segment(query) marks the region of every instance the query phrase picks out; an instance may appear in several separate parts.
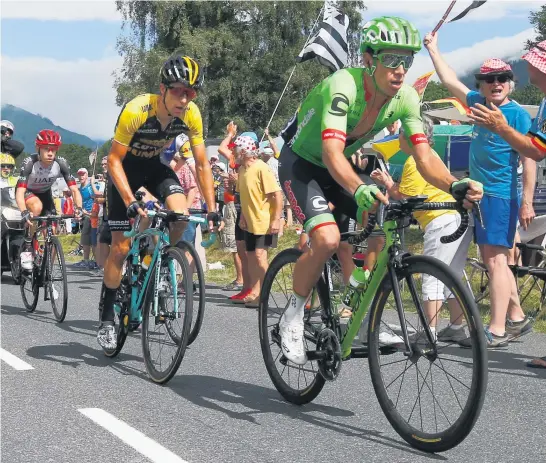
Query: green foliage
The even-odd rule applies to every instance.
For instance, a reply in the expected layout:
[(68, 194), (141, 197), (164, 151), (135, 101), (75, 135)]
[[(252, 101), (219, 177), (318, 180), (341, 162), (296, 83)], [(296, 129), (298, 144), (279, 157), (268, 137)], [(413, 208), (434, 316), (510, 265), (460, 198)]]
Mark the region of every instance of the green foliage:
[(434, 81), (430, 81), (428, 84), (423, 97), (423, 102), (429, 102), (434, 101), (438, 99), (450, 97), (449, 91), (447, 89), (443, 84)]
[(513, 99), (519, 103), (525, 105), (539, 105), (544, 97), (544, 95), (536, 86), (529, 84), (524, 87), (518, 88), (509, 98)]
[[(175, 51), (195, 58), (205, 69), (205, 87), (200, 93), (196, 101), (202, 112), (206, 135), (210, 137), (222, 136), (228, 122), (233, 119), (241, 130), (257, 130), (266, 126), (295, 63), (295, 59), (301, 50), (323, 5), (323, 1), (295, 2), (250, 2), (238, 1), (192, 2), (180, 1), (160, 2), (123, 0), (115, 2), (132, 32), (131, 36), (118, 39), (118, 50), (124, 58), (124, 67), (116, 76), (117, 102), (120, 106), (142, 92), (158, 92), (158, 72), (165, 59)], [(299, 64), (271, 125), (271, 133), (278, 133), (291, 117), (306, 94), (328, 74), (328, 70), (314, 61)], [(356, 63), (363, 2), (339, 2), (350, 19), (349, 38), (349, 54), (352, 64)]]
[(58, 152), (58, 156), (64, 157), (68, 162), (71, 168), (71, 173), (75, 176), (78, 169), (84, 167), (88, 169), (90, 176), (92, 172), (92, 167), (89, 163), (89, 155), (93, 150), (87, 147), (81, 145), (73, 144), (63, 144), (60, 148)]
[(542, 5), (539, 10), (535, 12), (531, 12), (529, 17), (530, 23), (534, 26), (537, 36), (535, 40), (531, 41), (527, 41), (526, 49), (529, 49), (537, 43), (546, 40), (546, 5)]

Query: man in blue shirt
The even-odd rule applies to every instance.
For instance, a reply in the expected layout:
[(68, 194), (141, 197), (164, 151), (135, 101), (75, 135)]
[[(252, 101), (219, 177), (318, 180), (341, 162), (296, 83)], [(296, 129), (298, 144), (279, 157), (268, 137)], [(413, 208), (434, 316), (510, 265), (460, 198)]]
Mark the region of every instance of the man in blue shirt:
[[(515, 279), (508, 266), (508, 256), (513, 245), (518, 217), (517, 172), (519, 154), (499, 135), (486, 128), (478, 126), (474, 130), (470, 153), (470, 175), (484, 185), (484, 196), (481, 203), (485, 229), (476, 222), (475, 235), (484, 263), (488, 269), (490, 281), (491, 321), (485, 331), (488, 347), (492, 348), (506, 346), (508, 340), (531, 331), (531, 320), (526, 317), (520, 306)], [(455, 73), (442, 58), (437, 45), (438, 35), (427, 34), (424, 41), (439, 77), (451, 94), (470, 107), (476, 105), (496, 107), (513, 130), (525, 135), (531, 127), (531, 119), (526, 110), (508, 97), (515, 87), (512, 70), (509, 65), (498, 59), (490, 59), (485, 61), (476, 77), (478, 92), (469, 90), (457, 77)], [(524, 174), (523, 204), (520, 211), (520, 218), (525, 227), (532, 220), (534, 213), (526, 195), (532, 195), (535, 179)], [(524, 171), (535, 168), (531, 159), (523, 158)]]
[(84, 269), (95, 269), (95, 264), (90, 260), (91, 240), (91, 227), (90, 218), (91, 210), (93, 206), (94, 198), (93, 190), (88, 176), (88, 172), (86, 168), (80, 168), (77, 173), (80, 183), (79, 189), (82, 197), (83, 215), (81, 225), (81, 238), (80, 243), (83, 248), (83, 260), (74, 265), (75, 268)]

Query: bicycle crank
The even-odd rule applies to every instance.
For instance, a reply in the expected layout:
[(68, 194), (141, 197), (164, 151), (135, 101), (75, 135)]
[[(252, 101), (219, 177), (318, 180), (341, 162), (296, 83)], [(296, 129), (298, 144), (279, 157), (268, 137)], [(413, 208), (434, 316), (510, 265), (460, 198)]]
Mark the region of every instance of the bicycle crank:
[(338, 377), (342, 365), (340, 344), (338, 338), (332, 330), (325, 328), (319, 333), (316, 344), (316, 352), (324, 355), (324, 358), (317, 360), (319, 371), (325, 380), (332, 381)]

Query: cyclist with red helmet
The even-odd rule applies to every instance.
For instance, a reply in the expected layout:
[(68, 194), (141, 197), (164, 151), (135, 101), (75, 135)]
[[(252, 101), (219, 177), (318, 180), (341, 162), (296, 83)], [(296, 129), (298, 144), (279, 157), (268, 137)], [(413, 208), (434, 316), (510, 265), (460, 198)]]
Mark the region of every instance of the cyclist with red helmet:
[(62, 177), (73, 194), (77, 215), (81, 214), (82, 199), (74, 178), (70, 172), (69, 163), (63, 157), (57, 157), (57, 152), (62, 143), (60, 134), (48, 129), (39, 131), (36, 138), (36, 152), (25, 159), (22, 164), (19, 178), (16, 187), (16, 202), (22, 214), (28, 225), (25, 244), (21, 253), (21, 265), (23, 270), (32, 270), (32, 254), (30, 250), (31, 238), (34, 232), (30, 217), (44, 215), (55, 215), (56, 211), (51, 189), (56, 179)]

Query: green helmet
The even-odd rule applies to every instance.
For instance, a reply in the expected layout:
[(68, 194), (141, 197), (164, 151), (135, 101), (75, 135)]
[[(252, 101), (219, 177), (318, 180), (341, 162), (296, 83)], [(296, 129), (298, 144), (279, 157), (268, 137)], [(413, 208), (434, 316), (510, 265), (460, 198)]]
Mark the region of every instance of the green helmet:
[(363, 54), (369, 46), (375, 53), (379, 50), (388, 48), (409, 50), (416, 52), (421, 51), (422, 45), (420, 34), (416, 27), (408, 21), (398, 17), (384, 16), (372, 20), (366, 23), (362, 29), (360, 50)]

